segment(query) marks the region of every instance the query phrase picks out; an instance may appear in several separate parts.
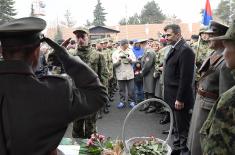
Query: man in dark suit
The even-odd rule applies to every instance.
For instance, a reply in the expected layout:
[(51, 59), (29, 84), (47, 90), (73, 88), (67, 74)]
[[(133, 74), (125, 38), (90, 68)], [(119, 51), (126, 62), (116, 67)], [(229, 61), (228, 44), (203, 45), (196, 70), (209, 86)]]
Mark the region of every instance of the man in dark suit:
[[(76, 58), (71, 56), (67, 53), (66, 49), (60, 46), (48, 38), (40, 39), (40, 33), (46, 26), (46, 22), (39, 18), (30, 17), (13, 20), (4, 24), (0, 25), (0, 39), (2, 46), (3, 61), (0, 61), (0, 150), (0, 155), (47, 155), (57, 148), (66, 130), (69, 123), (78, 118), (82, 118), (98, 111), (107, 101), (107, 95), (105, 89), (101, 84), (95, 72), (90, 68), (78, 57)], [(43, 40), (47, 43), (54, 49), (55, 54), (64, 66), (66, 72), (71, 78), (73, 82), (64, 77), (56, 76), (46, 76), (38, 79), (33, 72), (37, 66), (40, 49), (40, 44)]]
[(167, 55), (165, 64), (164, 69), (164, 100), (169, 104), (173, 111), (174, 117), (174, 129), (175, 133), (174, 145), (174, 149), (179, 152), (183, 152), (187, 151), (186, 145), (189, 126), (190, 118), (189, 110), (193, 107), (194, 100), (193, 91), (193, 83), (195, 60), (195, 55), (193, 51), (181, 36), (181, 30), (179, 26), (175, 24), (165, 26), (164, 30), (166, 34), (166, 39), (168, 44), (172, 45), (172, 47)]

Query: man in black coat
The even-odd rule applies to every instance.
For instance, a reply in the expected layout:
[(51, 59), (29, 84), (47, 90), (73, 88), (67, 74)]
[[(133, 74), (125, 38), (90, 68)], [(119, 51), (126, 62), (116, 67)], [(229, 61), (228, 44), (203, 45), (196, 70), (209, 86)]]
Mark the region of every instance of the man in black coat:
[(193, 90), (193, 86), (194, 80), (193, 82), (195, 63), (195, 55), (193, 51), (181, 36), (181, 30), (179, 26), (175, 24), (170, 24), (172, 25), (168, 25), (164, 28), (165, 34), (166, 32), (166, 37), (168, 44), (173, 45), (169, 52), (166, 58), (166, 62), (164, 68), (164, 100), (169, 104), (173, 111), (174, 117), (174, 131), (175, 131), (174, 147), (179, 151), (177, 152), (182, 152), (187, 151), (186, 145), (189, 126), (190, 120), (190, 116), (189, 111), (193, 106), (194, 101)]
[[(67, 53), (66, 49), (60, 46), (48, 38), (40, 39), (40, 32), (46, 27), (46, 22), (39, 18), (29, 17), (10, 21), (0, 26), (0, 39), (2, 46), (3, 61), (0, 61), (0, 150), (0, 155), (47, 155), (57, 148), (66, 130), (69, 123), (78, 118), (82, 118), (98, 111), (107, 101), (107, 95), (105, 89), (101, 84), (96, 73), (90, 68), (78, 57), (76, 58), (71, 56)], [(33, 72), (37, 66), (40, 49), (40, 44), (43, 40), (47, 43), (54, 49), (55, 54), (59, 59), (63, 65), (67, 74), (73, 79), (73, 82), (64, 77), (56, 76), (46, 76), (38, 79)]]

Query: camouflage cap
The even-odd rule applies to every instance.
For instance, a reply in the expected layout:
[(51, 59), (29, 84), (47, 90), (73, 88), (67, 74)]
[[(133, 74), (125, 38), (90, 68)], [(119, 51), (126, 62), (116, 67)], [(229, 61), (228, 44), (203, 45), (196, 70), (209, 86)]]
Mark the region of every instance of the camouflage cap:
[(79, 32), (84, 32), (88, 34), (89, 34), (89, 29), (88, 29), (84, 27), (77, 27), (79, 28), (74, 28), (76, 29), (72, 32), (75, 34), (77, 34)]
[(109, 39), (108, 38), (104, 38), (103, 41), (104, 43), (108, 43), (109, 41)]
[(201, 27), (199, 31), (199, 35), (201, 35), (201, 34), (206, 32), (208, 29), (208, 27), (206, 26), (202, 26), (204, 27)]
[(228, 26), (227, 26), (215, 21), (211, 21), (209, 27), (210, 28), (206, 31), (204, 32), (207, 33), (212, 34), (210, 33), (215, 34), (219, 36), (220, 35), (224, 35), (228, 29)]
[(91, 45), (95, 45), (96, 44), (96, 40), (92, 40), (91, 43)]
[(214, 37), (209, 40), (230, 40), (235, 41), (235, 21), (234, 19), (230, 26), (225, 35), (217, 37)]
[(96, 39), (95, 42), (96, 44), (100, 44), (102, 40), (100, 39)]

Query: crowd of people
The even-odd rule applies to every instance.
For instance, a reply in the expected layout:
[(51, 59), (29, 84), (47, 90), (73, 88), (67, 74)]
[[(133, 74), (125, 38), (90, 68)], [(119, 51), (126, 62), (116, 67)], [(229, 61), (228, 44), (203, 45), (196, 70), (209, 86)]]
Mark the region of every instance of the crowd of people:
[[(33, 133), (38, 128), (45, 127), (49, 130), (37, 137), (33, 136), (38, 145), (45, 148), (39, 152), (53, 151), (64, 133), (68, 123), (73, 121), (73, 128), (72, 137), (77, 138), (90, 138), (91, 134), (96, 132), (96, 120), (101, 118), (108, 113), (115, 94), (118, 90), (120, 98), (116, 106), (120, 110), (127, 107), (132, 108), (141, 101), (151, 98), (158, 98), (163, 100), (170, 106), (174, 116), (173, 143), (173, 154), (185, 154), (198, 155), (202, 154), (215, 155), (229, 155), (235, 153), (235, 125), (234, 120), (235, 104), (234, 88), (235, 80), (233, 75), (235, 67), (235, 20), (229, 27), (216, 21), (211, 21), (210, 26), (201, 28), (198, 34), (192, 36), (191, 40), (185, 40), (181, 34), (181, 29), (179, 25), (175, 24), (166, 25), (160, 38), (137, 39), (131, 40), (123, 39), (116, 42), (109, 38), (90, 40), (88, 28), (82, 27), (76, 28), (71, 35), (75, 35), (76, 41), (70, 38), (66, 40), (57, 40), (57, 44), (48, 38), (38, 35), (45, 27), (45, 22), (41, 19), (29, 17), (16, 20), (0, 25), (0, 37), (2, 54), (0, 66), (0, 82), (2, 86), (0, 90), (1, 107), (0, 140), (0, 154), (4, 155), (8, 153), (15, 154), (19, 151), (23, 154), (36, 154), (36, 145), (30, 145), (31, 141), (26, 141), (29, 146), (35, 147), (31, 150), (21, 150), (17, 143), (20, 138), (24, 138), (27, 132)], [(170, 122), (169, 113), (163, 107), (155, 103), (149, 103), (142, 106), (140, 111), (147, 113), (159, 112), (165, 115), (159, 124), (166, 124)], [(45, 146), (41, 137), (49, 132), (58, 133), (48, 138), (52, 145)], [(16, 119), (27, 120), (23, 123), (28, 127), (16, 132), (13, 127), (19, 125)], [(35, 123), (35, 121), (45, 118), (49, 122)], [(51, 112), (62, 116), (54, 120)], [(41, 116), (40, 112), (49, 114)], [(38, 98), (36, 102), (32, 96)], [(25, 31), (24, 27), (30, 29)], [(30, 112), (31, 108), (36, 110)], [(36, 120), (31, 117), (38, 117)], [(17, 137), (12, 140), (12, 136)], [(65, 115), (65, 118), (60, 118)]]

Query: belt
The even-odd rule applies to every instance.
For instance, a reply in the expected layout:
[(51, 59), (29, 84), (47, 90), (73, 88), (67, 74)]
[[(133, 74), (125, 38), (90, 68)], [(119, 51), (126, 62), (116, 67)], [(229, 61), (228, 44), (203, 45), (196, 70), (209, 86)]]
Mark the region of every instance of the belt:
[(205, 97), (217, 100), (219, 96), (220, 95), (218, 95), (214, 93), (208, 92), (199, 88), (197, 92), (198, 94), (204, 97)]

